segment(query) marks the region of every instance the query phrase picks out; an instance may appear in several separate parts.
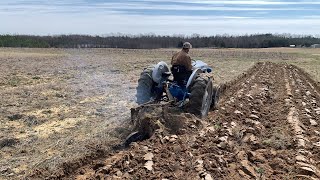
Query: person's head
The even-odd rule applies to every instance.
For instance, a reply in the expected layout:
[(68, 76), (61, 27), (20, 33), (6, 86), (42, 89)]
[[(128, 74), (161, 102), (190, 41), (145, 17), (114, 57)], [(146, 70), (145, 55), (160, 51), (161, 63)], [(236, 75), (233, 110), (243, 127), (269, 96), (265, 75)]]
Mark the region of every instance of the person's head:
[(192, 47), (191, 43), (187, 42), (185, 42), (184, 44), (183, 42), (183, 47), (182, 48), (184, 51), (188, 53), (189, 51)]

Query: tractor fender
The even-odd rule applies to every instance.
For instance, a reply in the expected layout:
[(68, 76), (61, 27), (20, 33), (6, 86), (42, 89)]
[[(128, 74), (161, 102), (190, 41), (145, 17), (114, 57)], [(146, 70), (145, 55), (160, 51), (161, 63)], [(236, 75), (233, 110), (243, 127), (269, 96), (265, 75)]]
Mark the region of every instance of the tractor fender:
[(157, 83), (160, 83), (163, 75), (163, 73), (170, 72), (169, 69), (168, 65), (163, 61), (160, 62), (156, 65), (154, 67), (152, 73), (152, 80)]
[(188, 88), (196, 78), (199, 73), (202, 73), (202, 70), (198, 68), (194, 70), (193, 71), (189, 78), (187, 82), (186, 88), (188, 89)]

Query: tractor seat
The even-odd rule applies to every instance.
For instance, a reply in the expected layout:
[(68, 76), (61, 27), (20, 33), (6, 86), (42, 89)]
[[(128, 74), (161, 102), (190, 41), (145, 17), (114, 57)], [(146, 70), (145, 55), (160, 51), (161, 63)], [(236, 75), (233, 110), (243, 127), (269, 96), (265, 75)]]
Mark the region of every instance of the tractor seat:
[(166, 78), (170, 76), (171, 74), (171, 72), (163, 72), (162, 75), (162, 77)]

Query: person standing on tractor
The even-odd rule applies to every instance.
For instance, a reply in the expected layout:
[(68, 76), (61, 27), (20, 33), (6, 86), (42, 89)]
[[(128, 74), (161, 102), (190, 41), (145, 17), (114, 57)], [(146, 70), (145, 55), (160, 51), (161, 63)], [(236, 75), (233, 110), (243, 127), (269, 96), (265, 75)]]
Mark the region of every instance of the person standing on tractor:
[(183, 45), (182, 50), (173, 55), (171, 62), (172, 67), (171, 70), (175, 82), (176, 80), (179, 85), (186, 85), (187, 82), (192, 72), (192, 61), (189, 55), (188, 56), (189, 51), (192, 47), (191, 43), (187, 42), (186, 41)]

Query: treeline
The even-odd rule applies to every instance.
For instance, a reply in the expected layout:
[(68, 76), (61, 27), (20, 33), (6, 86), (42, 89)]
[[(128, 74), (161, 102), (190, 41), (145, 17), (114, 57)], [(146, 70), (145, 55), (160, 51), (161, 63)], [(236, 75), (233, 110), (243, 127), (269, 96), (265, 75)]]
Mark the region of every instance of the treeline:
[(182, 46), (183, 42), (188, 41), (192, 43), (193, 47), (198, 48), (204, 48), (208, 47), (213, 48), (256, 48), (279, 47), (286, 47), (293, 45), (304, 47), (309, 47), (313, 44), (320, 44), (320, 39), (312, 36), (277, 35), (269, 34), (259, 34), (255, 35), (247, 35), (239, 36), (219, 35), (206, 37), (204, 36), (196, 35), (189, 37), (145, 35), (137, 36), (119, 35), (121, 36), (109, 36), (105, 37), (99, 36), (77, 35), (44, 36), (18, 35), (0, 35), (0, 47), (17, 47), (40, 48), (116, 48), (139, 49), (171, 48)]

